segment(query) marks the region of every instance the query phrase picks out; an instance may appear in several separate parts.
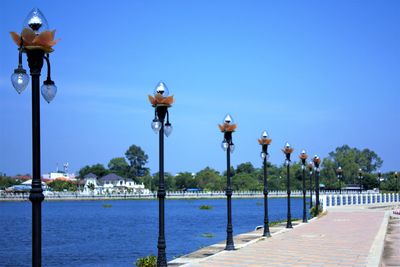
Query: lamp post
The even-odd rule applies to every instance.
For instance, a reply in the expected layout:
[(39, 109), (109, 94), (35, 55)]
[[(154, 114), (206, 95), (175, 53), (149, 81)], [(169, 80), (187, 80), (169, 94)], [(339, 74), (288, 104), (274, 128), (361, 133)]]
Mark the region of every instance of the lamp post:
[(224, 134), (224, 138), (221, 145), (224, 151), (226, 151), (227, 165), (227, 185), (226, 189), (227, 203), (227, 234), (226, 245), (225, 250), (235, 250), (233, 238), (232, 213), (232, 208), (231, 203), (232, 191), (230, 167), (230, 153), (233, 153), (234, 145), (232, 139), (232, 134), (237, 127), (232, 118), (228, 113), (224, 119), (222, 124), (219, 125), (220, 131)]
[(319, 169), (320, 161), (321, 161), (319, 157), (316, 154), (313, 159), (314, 166), (315, 170), (315, 183), (316, 199), (315, 216), (317, 216), (319, 212), (319, 208), (320, 204), (319, 195), (320, 184), (319, 180), (320, 172), (320, 167)]
[(151, 126), (155, 133), (159, 135), (159, 184), (157, 193), (157, 197), (159, 201), (159, 231), (157, 248), (158, 248), (157, 266), (162, 267), (167, 266), (166, 251), (165, 228), (165, 209), (164, 205), (166, 193), (165, 189), (164, 172), (164, 134), (168, 137), (172, 132), (172, 126), (169, 120), (169, 114), (168, 109), (174, 101), (173, 96), (169, 96), (168, 88), (164, 82), (159, 82), (156, 86), (154, 92), (154, 96), (149, 95), (149, 99), (152, 105), (155, 109), (155, 116), (151, 124)]
[(313, 202), (312, 200), (313, 192), (313, 188), (312, 177), (314, 165), (313, 166), (313, 161), (310, 161), (308, 165), (307, 166), (309, 173), (309, 182), (310, 198), (310, 210), (313, 206)]
[(339, 180), (340, 186), (340, 194), (342, 194), (342, 177), (343, 171), (340, 165), (336, 170), (337, 179)]
[(399, 176), (397, 170), (394, 174), (395, 178), (396, 182), (395, 180), (396, 186), (396, 192), (399, 192)]
[[(11, 77), (12, 84), (19, 94), (29, 85), (29, 77), (22, 65), (22, 53), (26, 53), (29, 68), (32, 79), (32, 183), (29, 198), (32, 204), (32, 266), (41, 266), (42, 242), (42, 209), (41, 204), (44, 198), (41, 181), (41, 162), (40, 129), (40, 90), (42, 95), (49, 104), (53, 99), (58, 89), (50, 77), (50, 66), (49, 53), (53, 52), (52, 46), (58, 42), (54, 40), (54, 32), (48, 31), (48, 24), (46, 19), (40, 10), (36, 8), (29, 13), (24, 22), (24, 27), (20, 35), (14, 32), (10, 33), (12, 38), (19, 48), (18, 65)], [(46, 61), (47, 67), (47, 78), (40, 88), (40, 76), (44, 61)]]
[(268, 152), (268, 147), (271, 143), (273, 141), (269, 137), (266, 131), (264, 131), (260, 139), (258, 139), (259, 144), (262, 146), (261, 158), (263, 159), (263, 165), (264, 191), (263, 189), (264, 197), (264, 227), (263, 236), (267, 237), (271, 236), (269, 228), (268, 209), (268, 194), (267, 173), (267, 160), (269, 155)]
[(380, 170), (379, 169), (377, 174), (378, 178), (378, 190), (380, 191), (381, 184), (382, 180), (382, 174)]
[(306, 184), (305, 179), (306, 181), (305, 175), (306, 165), (306, 161), (308, 157), (305, 150), (303, 149), (300, 154), (299, 157), (301, 159), (302, 167), (302, 175), (303, 193), (303, 223), (305, 223), (307, 222), (306, 205)]
[(291, 193), (290, 182), (290, 161), (291, 163), (290, 157), (291, 153), (295, 150), (290, 146), (291, 145), (287, 142), (282, 150), (286, 157), (285, 162), (285, 163), (287, 167), (287, 223), (286, 228), (292, 228), (291, 215), (291, 204), (290, 197)]
[(359, 187), (359, 192), (361, 195), (362, 191), (362, 185), (363, 173), (361, 168), (360, 167), (358, 171)]

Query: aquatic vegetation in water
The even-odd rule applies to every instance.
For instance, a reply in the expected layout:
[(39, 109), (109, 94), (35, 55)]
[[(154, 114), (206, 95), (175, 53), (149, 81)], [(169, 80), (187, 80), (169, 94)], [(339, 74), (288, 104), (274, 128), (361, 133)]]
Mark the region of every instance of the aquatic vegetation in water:
[(201, 205), (199, 208), (199, 209), (204, 210), (211, 210), (213, 207), (210, 205)]
[(103, 204), (102, 207), (105, 208), (110, 208), (113, 206), (110, 204)]
[(136, 264), (137, 267), (156, 267), (157, 265), (157, 260), (156, 256), (152, 255), (149, 256), (137, 259)]
[(210, 233), (204, 233), (203, 232), (202, 237), (209, 238), (213, 238), (214, 236), (214, 234)]
[(264, 204), (261, 202), (256, 202), (256, 206), (262, 206)]

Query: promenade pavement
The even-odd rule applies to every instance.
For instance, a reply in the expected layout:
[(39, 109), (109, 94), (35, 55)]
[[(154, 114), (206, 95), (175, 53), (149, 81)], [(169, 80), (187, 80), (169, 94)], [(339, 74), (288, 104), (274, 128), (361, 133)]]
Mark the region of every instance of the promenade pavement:
[(343, 267), (380, 266), (383, 246), (390, 212), (383, 209), (368, 209), (364, 207), (344, 207), (336, 209), (330, 209), (326, 215), (305, 224), (300, 224), (289, 230), (276, 233), (270, 238), (261, 238), (242, 248), (234, 251), (223, 251), (208, 257), (182, 265), (186, 267), (216, 267), (220, 266), (241, 267), (258, 267), (262, 266), (281, 267)]

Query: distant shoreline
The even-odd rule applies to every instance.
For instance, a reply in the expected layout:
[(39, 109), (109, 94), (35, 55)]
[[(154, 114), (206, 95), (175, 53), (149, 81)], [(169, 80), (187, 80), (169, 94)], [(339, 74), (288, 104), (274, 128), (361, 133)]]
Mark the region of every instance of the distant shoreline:
[[(99, 201), (122, 200), (157, 200), (157, 194), (155, 193), (150, 195), (110, 195), (112, 196), (104, 195), (78, 195), (74, 194), (66, 195), (57, 195), (45, 196), (45, 201)], [(224, 193), (217, 192), (219, 193), (195, 194), (167, 194), (166, 199), (173, 200), (202, 199), (225, 199), (226, 197)], [(0, 196), (0, 202), (18, 202), (29, 201), (29, 194), (25, 194), (23, 195), (4, 195)], [(264, 194), (254, 193), (237, 193), (232, 195), (232, 198), (237, 199), (260, 199), (264, 198)], [(271, 193), (267, 198), (285, 198), (288, 196), (286, 194), (276, 193)], [(291, 198), (298, 198), (302, 197), (302, 195), (292, 193)]]

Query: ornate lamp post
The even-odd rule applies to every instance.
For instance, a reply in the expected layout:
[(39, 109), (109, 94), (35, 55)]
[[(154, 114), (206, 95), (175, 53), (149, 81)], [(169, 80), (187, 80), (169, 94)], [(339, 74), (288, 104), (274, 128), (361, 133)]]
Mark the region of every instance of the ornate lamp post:
[(291, 210), (290, 197), (291, 193), (290, 182), (290, 161), (291, 163), (290, 157), (291, 153), (295, 150), (290, 146), (289, 142), (288, 144), (287, 142), (282, 150), (286, 157), (285, 162), (285, 163), (287, 167), (287, 223), (286, 228), (292, 228), (291, 215)]
[(306, 184), (305, 179), (306, 181), (305, 175), (306, 165), (306, 161), (308, 157), (305, 150), (303, 149), (300, 154), (299, 157), (301, 159), (302, 165), (302, 174), (303, 192), (303, 223), (305, 223), (307, 222), (306, 205)]
[(267, 167), (268, 151), (268, 147), (271, 143), (273, 141), (269, 137), (266, 131), (264, 131), (260, 139), (258, 139), (259, 144), (262, 146), (261, 158), (263, 159), (264, 187), (263, 194), (264, 192), (264, 229), (263, 236), (267, 237), (271, 236), (269, 228), (268, 209), (268, 194), (267, 173)]
[(336, 170), (337, 179), (339, 180), (340, 186), (340, 194), (342, 194), (342, 179), (343, 171), (340, 165)]
[[(32, 184), (29, 199), (32, 203), (32, 266), (41, 266), (41, 252), (42, 248), (41, 237), (41, 225), (42, 219), (41, 213), (42, 211), (41, 204), (44, 198), (41, 182), (41, 160), (40, 133), (40, 92), (47, 102), (53, 100), (58, 89), (50, 77), (50, 66), (49, 53), (53, 52), (52, 46), (58, 42), (54, 40), (54, 31), (48, 31), (48, 24), (46, 19), (40, 10), (35, 8), (29, 13), (24, 22), (24, 27), (20, 35), (15, 32), (10, 33), (13, 40), (19, 48), (18, 67), (11, 76), (12, 85), (19, 94), (29, 85), (29, 77), (22, 65), (22, 53), (26, 53), (32, 81)], [(46, 61), (47, 67), (47, 78), (40, 89), (40, 76), (44, 61)]]
[(361, 168), (360, 167), (358, 171), (359, 187), (359, 192), (361, 195), (362, 191), (362, 185), (363, 173)]
[(172, 132), (172, 126), (169, 120), (169, 114), (168, 109), (174, 101), (173, 96), (169, 96), (169, 92), (167, 87), (164, 82), (159, 82), (155, 88), (154, 96), (149, 95), (150, 102), (155, 109), (155, 116), (151, 124), (152, 128), (156, 134), (159, 133), (159, 185), (157, 195), (159, 202), (159, 231), (157, 248), (158, 248), (157, 266), (162, 267), (167, 266), (165, 232), (165, 223), (164, 216), (165, 218), (164, 203), (166, 194), (165, 190), (164, 171), (164, 134), (168, 137)]
[(232, 193), (231, 177), (230, 170), (230, 153), (232, 153), (234, 149), (234, 145), (232, 141), (232, 133), (236, 130), (237, 126), (234, 122), (231, 116), (227, 114), (224, 119), (222, 124), (219, 125), (219, 129), (224, 133), (224, 138), (221, 145), (224, 151), (226, 151), (227, 163), (227, 186), (226, 190), (227, 202), (227, 234), (226, 245), (225, 250), (235, 250), (233, 239), (232, 213), (231, 201)]
[(313, 161), (310, 161), (308, 165), (307, 166), (309, 173), (309, 182), (310, 198), (310, 210), (313, 206), (312, 198), (313, 194), (313, 188), (312, 177), (314, 165), (313, 166)]
[(319, 211), (320, 204), (319, 195), (320, 184), (319, 180), (320, 172), (320, 167), (319, 169), (320, 161), (321, 161), (319, 157), (316, 154), (313, 159), (314, 166), (315, 170), (315, 182), (316, 200), (316, 206), (315, 215), (318, 215)]

